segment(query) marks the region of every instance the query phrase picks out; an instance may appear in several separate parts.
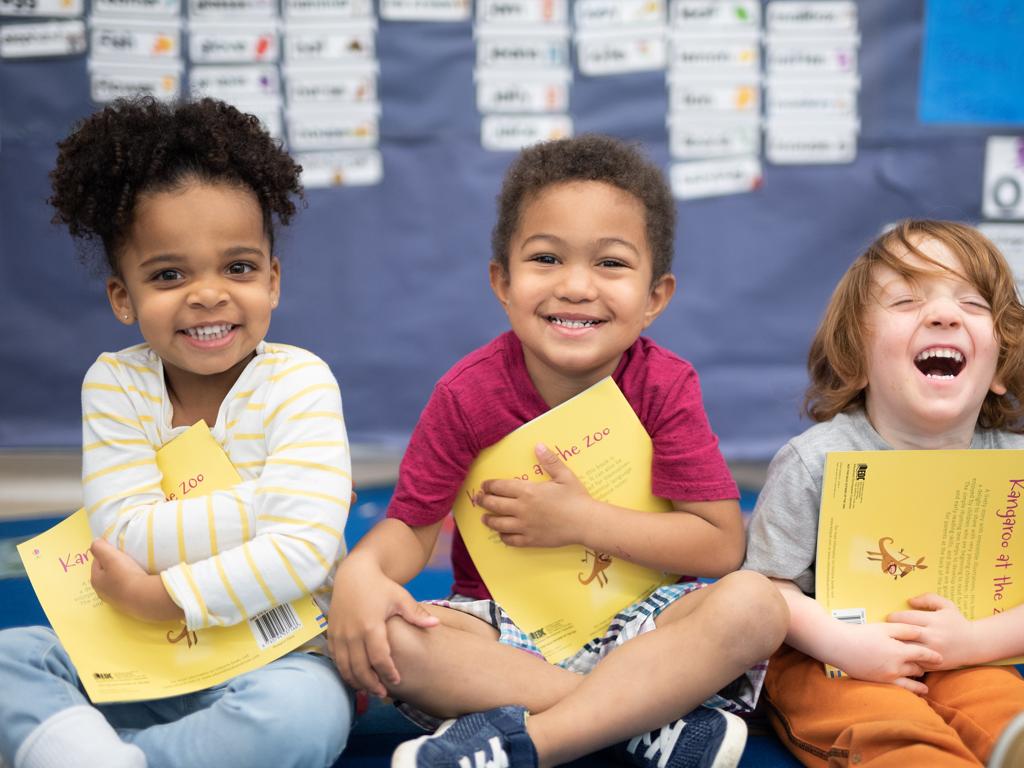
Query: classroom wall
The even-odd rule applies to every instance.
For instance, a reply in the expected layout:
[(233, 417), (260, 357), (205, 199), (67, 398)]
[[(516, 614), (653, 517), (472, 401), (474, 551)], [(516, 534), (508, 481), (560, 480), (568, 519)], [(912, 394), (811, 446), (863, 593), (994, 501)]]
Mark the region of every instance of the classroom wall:
[[(270, 339), (308, 347), (327, 360), (341, 383), (350, 435), (357, 442), (402, 444), (438, 377), (457, 359), (505, 329), (504, 318), (487, 285), (487, 265), (495, 195), (511, 154), (481, 149), (473, 83), (474, 44), (470, 22), (437, 24), (381, 22), (377, 34), (380, 71), (382, 183), (376, 186), (310, 190), (306, 207), (279, 240), (283, 272), (283, 301), (274, 316)], [(763, 167), (763, 186), (756, 192), (681, 202), (675, 270), (680, 282), (677, 296), (649, 335), (694, 363), (701, 375), (707, 409), (729, 459), (765, 459), (799, 429), (806, 348), (830, 292), (843, 269), (885, 223), (910, 215), (979, 220), (985, 138), (984, 126), (921, 124), (916, 117), (925, 0), (865, 0), (859, 2), (861, 131), (856, 161), (845, 165)], [(110, 316), (101, 279), (82, 266), (67, 234), (49, 223), (47, 175), (54, 161), (54, 143), (91, 109), (84, 58), (0, 63), (0, 447), (77, 445), (80, 439), (79, 394), (81, 375), (100, 352), (137, 343), (137, 331), (125, 329)], [(656, 162), (668, 168), (665, 73), (650, 72), (602, 78), (577, 75), (572, 85), (570, 111), (577, 133), (596, 131), (640, 141)]]

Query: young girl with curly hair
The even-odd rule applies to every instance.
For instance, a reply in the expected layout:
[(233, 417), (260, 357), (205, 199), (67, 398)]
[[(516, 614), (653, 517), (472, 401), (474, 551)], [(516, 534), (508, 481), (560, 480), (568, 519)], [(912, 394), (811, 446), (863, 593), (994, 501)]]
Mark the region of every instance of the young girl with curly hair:
[[(94, 534), (92, 586), (113, 607), (143, 620), (182, 620), (189, 629), (236, 624), (262, 611), (312, 592), (326, 610), (335, 566), (344, 553), (343, 530), (351, 497), (350, 460), (338, 386), (326, 363), (304, 349), (263, 341), (279, 299), (280, 266), (273, 247), (274, 217), (286, 225), (296, 210), (291, 196), (301, 196), (300, 168), (263, 130), (256, 119), (214, 99), (173, 106), (143, 99), (116, 102), (83, 121), (62, 144), (52, 177), (55, 217), (79, 242), (101, 244), (109, 271), (106, 292), (117, 322), (138, 325), (145, 343), (98, 357), (83, 384), (83, 497)], [(54, 766), (331, 766), (345, 745), (352, 716), (352, 696), (325, 655), (322, 638), (263, 667), (198, 693), (150, 701), (93, 706), (86, 697), (75, 669), (54, 633), (45, 627), (23, 627), (0, 632), (0, 760), (18, 768)], [(202, 418), (243, 478), (237, 486), (200, 499), (164, 500), (156, 451)]]

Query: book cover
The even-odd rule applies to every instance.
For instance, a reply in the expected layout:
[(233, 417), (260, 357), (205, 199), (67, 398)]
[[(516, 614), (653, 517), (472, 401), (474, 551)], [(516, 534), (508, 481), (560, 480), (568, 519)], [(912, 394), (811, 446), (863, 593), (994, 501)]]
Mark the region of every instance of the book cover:
[(492, 596), (534, 642), (549, 661), (556, 663), (576, 652), (588, 641), (603, 635), (614, 614), (663, 585), (673, 583), (677, 577), (576, 545), (556, 548), (509, 547), (480, 520), (485, 511), (475, 505), (474, 497), (485, 479), (516, 478), (536, 482), (550, 480), (538, 463), (534, 447), (540, 442), (559, 455), (593, 497), (621, 507), (652, 512), (670, 511), (672, 503), (651, 494), (652, 443), (648, 434), (615, 382), (609, 377), (533, 420), (481, 452), (473, 464), (453, 506), (455, 520), (469, 552)]
[[(823, 481), (817, 545), (816, 598), (836, 618), (854, 623), (881, 622), (891, 612), (908, 609), (907, 599), (926, 592), (934, 592), (954, 602), (966, 618), (977, 619), (1010, 609), (1024, 601), (1024, 577), (1016, 575), (1023, 548), (1015, 532), (1016, 512), (1024, 487), (1024, 450), (886, 450), (830, 453), (827, 457)], [(826, 664), (829, 676), (842, 676), (841, 670)], [(997, 662), (1003, 664), (1023, 662), (1024, 656)]]
[[(183, 622), (146, 623), (123, 614), (101, 601), (90, 584), (92, 532), (85, 509), (80, 509), (51, 529), (17, 546), (34, 590), (50, 622), (77, 669), (83, 685), (93, 703), (120, 702), (154, 699), (201, 690), (260, 667), (292, 650), (323, 631), (327, 621), (310, 595), (274, 608), (229, 627), (219, 627), (188, 631)], [(235, 486), (241, 479), (202, 420), (157, 451), (157, 462), (163, 476), (161, 486), (168, 500), (200, 496)]]

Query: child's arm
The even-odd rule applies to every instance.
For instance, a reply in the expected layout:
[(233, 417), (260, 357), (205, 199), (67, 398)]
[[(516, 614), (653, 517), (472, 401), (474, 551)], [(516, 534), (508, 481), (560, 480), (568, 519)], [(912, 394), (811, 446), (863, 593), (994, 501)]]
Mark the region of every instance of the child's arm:
[(429, 526), (412, 527), (397, 519), (388, 518), (379, 522), (361, 540), (336, 571), (327, 632), (330, 651), (342, 678), (353, 687), (382, 697), (387, 695), (382, 679), (392, 685), (400, 683), (400, 675), (392, 660), (385, 625), (387, 620), (396, 615), (420, 627), (433, 626), (438, 622), (401, 586), (419, 573), (428, 561), (440, 531), (441, 521)]
[(1024, 605), (1020, 605), (998, 614), (975, 620), (968, 620), (950, 600), (933, 593), (928, 593), (911, 598), (908, 602), (912, 610), (895, 612), (887, 617), (887, 621), (912, 625), (920, 629), (917, 642), (935, 651), (941, 658), (941, 662), (925, 665), (927, 669), (950, 669), (984, 664), (1024, 654)]
[(790, 611), (790, 623), (786, 643), (812, 657), (837, 667), (852, 677), (877, 682), (890, 682), (921, 695), (927, 694), (927, 686), (913, 679), (943, 661), (939, 653), (917, 642), (921, 633), (918, 627), (903, 623), (848, 624), (832, 618), (818, 602), (804, 594), (792, 581), (773, 579), (786, 601)]
[[(246, 437), (265, 441), (267, 454), (257, 478), (202, 498), (166, 502), (160, 490), (154, 448), (150, 446), (132, 408), (127, 411), (134, 419), (91, 418), (89, 389), (82, 391), (86, 423), (95, 422), (104, 455), (114, 447), (123, 453), (146, 451), (145, 455), (86, 472), (86, 498), (93, 528), (145, 567), (148, 573), (158, 573), (173, 602), (182, 607), (189, 628), (231, 624), (322, 587), (343, 548), (342, 534), (351, 492), (348, 449), (337, 385), (325, 364), (315, 359), (280, 372), (265, 402), (259, 403), (261, 434)], [(116, 391), (102, 390), (103, 398), (127, 397), (122, 386)], [(90, 461), (87, 436), (86, 464)]]
[(102, 600), (124, 613), (145, 621), (163, 621), (184, 619), (184, 614), (180, 607), (171, 600), (159, 575), (147, 574), (137, 562), (103, 539), (96, 539), (90, 548), (92, 556), (91, 581), (93, 587)]
[(734, 500), (699, 502), (673, 501), (677, 514), (663, 514), (626, 509), (592, 499), (580, 482), (559, 457), (544, 446), (537, 445), (537, 457), (552, 481), (539, 483), (520, 480), (488, 480), (484, 484), (476, 502), (488, 512), (483, 518), (485, 524), (500, 534), (507, 545), (553, 547), (576, 544), (655, 569), (704, 577), (718, 577), (736, 569), (743, 560), (744, 534), (738, 503)]

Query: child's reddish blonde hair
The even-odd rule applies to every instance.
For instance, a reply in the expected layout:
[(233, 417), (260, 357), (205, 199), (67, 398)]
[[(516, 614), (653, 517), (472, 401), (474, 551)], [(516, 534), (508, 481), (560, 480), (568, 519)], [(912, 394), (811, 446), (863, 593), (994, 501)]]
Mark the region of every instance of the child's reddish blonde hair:
[(882, 234), (853, 263), (837, 285), (812, 342), (808, 358), (808, 368), (811, 382), (805, 396), (805, 412), (816, 421), (826, 421), (840, 413), (863, 405), (866, 382), (866, 343), (868, 331), (864, 325), (864, 310), (873, 299), (875, 265), (885, 265), (911, 281), (932, 270), (909, 264), (904, 257), (910, 252), (939, 271), (948, 271), (945, 266), (924, 254), (917, 245), (930, 239), (942, 242), (956, 258), (960, 266), (958, 276), (974, 285), (991, 307), (994, 329), (1000, 347), (996, 376), (1007, 387), (1007, 394), (998, 396), (990, 390), (982, 406), (978, 421), (980, 427), (1024, 432), (1022, 398), (1024, 394), (1024, 309), (1017, 295), (1015, 280), (1005, 259), (993, 243), (975, 228), (949, 221), (907, 219)]

